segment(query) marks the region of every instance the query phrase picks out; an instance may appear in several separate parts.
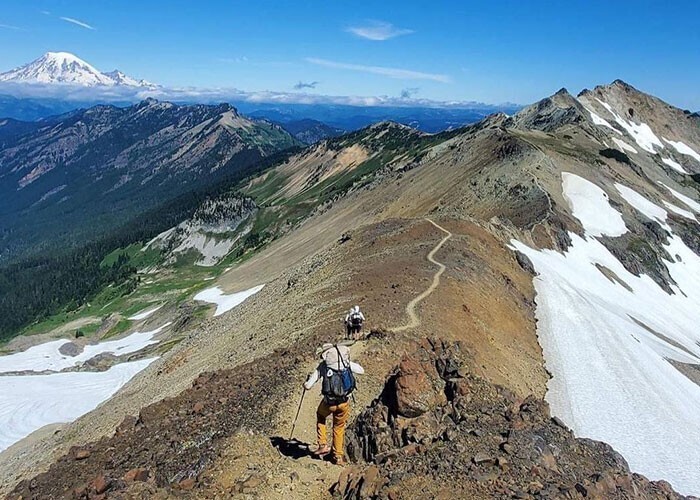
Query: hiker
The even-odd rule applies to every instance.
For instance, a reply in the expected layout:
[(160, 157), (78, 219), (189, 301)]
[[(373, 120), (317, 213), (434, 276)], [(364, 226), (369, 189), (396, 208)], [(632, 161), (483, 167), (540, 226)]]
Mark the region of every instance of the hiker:
[(359, 306), (355, 305), (357, 306), (352, 307), (346, 316), (345, 321), (347, 333), (347, 337), (354, 340), (358, 340), (360, 336), (362, 328), (363, 323), (365, 319), (364, 315), (360, 310)]
[[(364, 374), (364, 369), (358, 364), (350, 361), (348, 346), (326, 343), (315, 352), (321, 357), (321, 361), (315, 370), (309, 376), (304, 384), (304, 389), (309, 390), (320, 380), (322, 380), (322, 392), (323, 398), (317, 409), (317, 449), (311, 454), (320, 459), (332, 452), (332, 462), (339, 465), (344, 464), (344, 438), (346, 424), (350, 413), (349, 396), (356, 387), (354, 374)], [(333, 426), (332, 447), (328, 446), (326, 419), (332, 414)]]

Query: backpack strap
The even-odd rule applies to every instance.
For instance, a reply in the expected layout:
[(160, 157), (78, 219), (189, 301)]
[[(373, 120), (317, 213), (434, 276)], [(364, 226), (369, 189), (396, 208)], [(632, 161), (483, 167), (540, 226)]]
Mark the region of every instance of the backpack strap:
[[(335, 346), (338, 356), (338, 367), (339, 371), (342, 363), (342, 368), (346, 370), (350, 368), (349, 365), (350, 364), (346, 365), (339, 350), (339, 348), (337, 344)], [(349, 358), (348, 361), (349, 363)]]

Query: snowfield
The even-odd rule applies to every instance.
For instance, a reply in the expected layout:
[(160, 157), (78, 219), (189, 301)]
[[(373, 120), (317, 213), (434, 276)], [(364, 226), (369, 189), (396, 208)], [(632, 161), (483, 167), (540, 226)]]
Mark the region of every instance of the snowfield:
[[(616, 185), (619, 194), (633, 209), (660, 223), (670, 235), (665, 246), (671, 260), (663, 261), (675, 282), (673, 295), (668, 294), (646, 275), (636, 276), (628, 272), (609, 250), (593, 236), (621, 235), (620, 215), (601, 194), (602, 189), (575, 175), (564, 173), (563, 178), (564, 195), (585, 230), (586, 238), (570, 233), (572, 245), (564, 254), (551, 250), (536, 250), (514, 239), (511, 246), (529, 256), (538, 274), (534, 281), (537, 294), (538, 334), (548, 369), (553, 375), (548, 385), (547, 399), (553, 412), (571, 427), (576, 435), (608, 442), (626, 458), (632, 470), (656, 480), (665, 478), (682, 494), (700, 494), (700, 387), (682, 374), (668, 360), (700, 365), (700, 258), (675, 235), (666, 220), (668, 212), (629, 187)], [(604, 224), (605, 218), (615, 218), (614, 223)]]
[(606, 235), (613, 236), (618, 236), (625, 233), (627, 229), (620, 214), (608, 204), (608, 195), (600, 188), (591, 182), (576, 175), (564, 172), (563, 175), (564, 197), (570, 205), (573, 215), (580, 220), (587, 234), (594, 236)]
[(218, 287), (214, 287), (206, 289), (198, 293), (194, 298), (196, 300), (216, 304), (217, 306), (214, 316), (218, 316), (227, 312), (243, 302), (251, 296), (259, 292), (265, 285), (259, 285), (259, 286), (243, 291), (231, 294), (226, 294)]
[(72, 421), (96, 408), (99, 404), (111, 397), (134, 376), (153, 362), (157, 358), (151, 358), (117, 365), (104, 372), (72, 372), (47, 375), (0, 376), (0, 452), (37, 430), (47, 425)]
[(171, 324), (167, 323), (157, 329), (147, 332), (136, 332), (124, 338), (112, 341), (108, 341), (93, 345), (86, 345), (80, 354), (73, 357), (62, 354), (59, 349), (65, 344), (69, 344), (69, 340), (63, 339), (45, 343), (30, 348), (25, 351), (10, 355), (0, 356), (0, 374), (4, 373), (28, 371), (40, 372), (47, 371), (59, 371), (79, 365), (102, 353), (110, 353), (117, 355), (127, 354), (139, 351), (147, 346), (158, 343), (152, 338)]

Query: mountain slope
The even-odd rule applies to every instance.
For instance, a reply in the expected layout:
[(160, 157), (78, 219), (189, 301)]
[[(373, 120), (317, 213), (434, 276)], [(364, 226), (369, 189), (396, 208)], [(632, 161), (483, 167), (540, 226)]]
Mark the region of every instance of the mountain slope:
[[(616, 83), (596, 89), (600, 104), (561, 91), (512, 117), (497, 114), (469, 127), (433, 136), (386, 122), (312, 146), (237, 187), (257, 205), (254, 228), (262, 242), (207, 286), (234, 293), (265, 283), (264, 289), (229, 313), (186, 324), (178, 334), (184, 339), (135, 379), (125, 391), (60, 432), (0, 456), (8, 491), (17, 478), (47, 472), (16, 487), (15, 494), (45, 495), (74, 488), (90, 488), (99, 474), (110, 480), (110, 494), (212, 497), (243, 493), (269, 498), (322, 498), (339, 478), (342, 492), (361, 495), (370, 488), (399, 497), (417, 492), (485, 498), (545, 494), (579, 497), (599, 494), (609, 498), (676, 498), (668, 483), (651, 483), (634, 472), (669, 481), (680, 492), (697, 494), (697, 399), (699, 267), (698, 185), (691, 175), (700, 169), (690, 151), (700, 151), (691, 117)], [(340, 319), (347, 306), (358, 302), (365, 309), (372, 338), (353, 347), (353, 357), (367, 369), (353, 406), (367, 418), (353, 419), (353, 433), (372, 453), (357, 453), (355, 476), (304, 456), (304, 447), (285, 440), (299, 404), (299, 385), (315, 365), (314, 346), (342, 337)], [(407, 305), (432, 285), (438, 266), (426, 258), (445, 235), (424, 219), (428, 218), (453, 234), (433, 257), (446, 268), (436, 288), (416, 308), (421, 328), (405, 329)], [(310, 393), (295, 435), (302, 443), (312, 443), (315, 393)], [(401, 402), (424, 410), (418, 415), (395, 415), (396, 386), (409, 393)], [(461, 369), (441, 347), (458, 341)], [(88, 448), (91, 456), (82, 463), (69, 451), (72, 444)], [(127, 471), (145, 468), (146, 482), (128, 481)], [(689, 174), (683, 174), (662, 160), (677, 160)], [(649, 131), (662, 142), (648, 151)], [(415, 353), (434, 352), (436, 360), (407, 355)], [(414, 383), (395, 384), (403, 371)], [(49, 468), (58, 449), (66, 455)], [(442, 338), (444, 342), (424, 342), (426, 335)], [(550, 420), (544, 397), (558, 420)], [(619, 454), (591, 438), (609, 442)], [(172, 320), (166, 312), (153, 320)]]
[[(96, 230), (103, 233), (127, 218), (164, 202), (182, 193), (204, 186), (276, 152), (297, 145), (296, 140), (279, 127), (266, 122), (252, 121), (241, 116), (230, 105), (210, 106), (181, 106), (149, 100), (127, 108), (100, 106), (68, 114), (60, 119), (41, 124), (37, 130), (6, 142), (0, 153), (1, 204), (2, 256), (6, 258), (35, 245), (56, 244), (58, 235), (63, 233), (75, 243), (84, 240), (85, 235)], [(61, 217), (62, 228), (56, 227), (56, 217)]]

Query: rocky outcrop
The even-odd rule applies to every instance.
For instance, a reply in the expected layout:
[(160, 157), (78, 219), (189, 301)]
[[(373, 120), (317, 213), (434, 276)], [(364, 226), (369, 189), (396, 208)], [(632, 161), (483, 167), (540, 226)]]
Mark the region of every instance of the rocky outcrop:
[(360, 498), (414, 498), (417, 490), (423, 497), (468, 498), (637, 498), (662, 499), (682, 498), (666, 482), (652, 482), (638, 474), (631, 473), (625, 460), (606, 443), (578, 438), (559, 420), (551, 417), (547, 403), (533, 397), (519, 399), (508, 390), (471, 375), (460, 365), (460, 346), (433, 341), (424, 343), (416, 353), (405, 357), (388, 379), (380, 397), (360, 415), (348, 433), (348, 455), (357, 464), (342, 471), (332, 491), (336, 497), (351, 499)]
[(562, 88), (555, 94), (521, 110), (506, 122), (506, 126), (510, 126), (521, 129), (530, 130), (540, 130), (544, 132), (551, 132), (558, 129), (566, 124), (570, 124), (579, 126), (586, 123), (585, 109), (566, 89)]
[(170, 264), (176, 263), (179, 256), (196, 255), (196, 265), (207, 266), (213, 266), (220, 262), (229, 253), (239, 240), (250, 232), (253, 220), (258, 208), (254, 201), (250, 198), (228, 193), (218, 197), (205, 200), (197, 209), (192, 217), (158, 235), (147, 244), (145, 248), (155, 248), (161, 250), (165, 256), (165, 261)]

